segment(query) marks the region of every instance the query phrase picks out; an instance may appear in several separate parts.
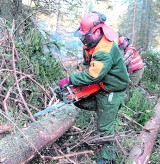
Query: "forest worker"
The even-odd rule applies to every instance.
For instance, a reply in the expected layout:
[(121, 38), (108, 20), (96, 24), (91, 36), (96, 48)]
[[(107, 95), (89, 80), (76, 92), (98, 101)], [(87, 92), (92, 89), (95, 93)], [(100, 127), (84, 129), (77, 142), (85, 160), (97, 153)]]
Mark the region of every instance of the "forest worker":
[(124, 62), (126, 65), (128, 72), (130, 75), (130, 79), (132, 83), (132, 84), (137, 85), (138, 85), (142, 77), (144, 70), (144, 64), (140, 56), (140, 55), (136, 49), (133, 45), (130, 45), (130, 39), (128, 37), (122, 36), (118, 39), (118, 45), (120, 48), (120, 49), (124, 50), (124, 53), (123, 58)]
[[(108, 25), (104, 23), (106, 20), (106, 16), (97, 12), (93, 12), (87, 14), (81, 19), (80, 26), (74, 33), (74, 37), (79, 37), (83, 44), (83, 54), (84, 60), (83, 64), (85, 65), (86, 69), (80, 72), (75, 74), (71, 74), (70, 76), (63, 79), (59, 81), (59, 85), (62, 89), (66, 85), (72, 84), (74, 86), (83, 86), (92, 84), (99, 83), (102, 89), (86, 98), (84, 98), (74, 104), (78, 107), (87, 110), (94, 110), (97, 114), (97, 127), (100, 132), (104, 132), (102, 136), (114, 134), (114, 125), (116, 117), (122, 101), (123, 100), (123, 96), (129, 80), (128, 73), (125, 65), (119, 51), (118, 47), (115, 43), (114, 40), (118, 38), (117, 33), (111, 29)], [(106, 163), (113, 163), (116, 157), (114, 145), (106, 142), (102, 147), (100, 154), (101, 154), (100, 159), (97, 159), (97, 163), (101, 164)]]

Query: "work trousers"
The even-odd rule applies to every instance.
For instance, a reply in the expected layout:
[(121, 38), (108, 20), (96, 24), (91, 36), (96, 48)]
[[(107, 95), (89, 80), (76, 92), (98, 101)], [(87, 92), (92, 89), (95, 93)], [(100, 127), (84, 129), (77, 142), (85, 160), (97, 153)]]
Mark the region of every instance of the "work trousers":
[[(97, 127), (100, 132), (104, 132), (103, 136), (110, 135), (114, 134), (114, 127), (117, 114), (122, 102), (124, 94), (124, 91), (118, 92), (112, 92), (108, 93), (104, 91), (100, 91), (96, 93), (75, 103), (76, 106), (82, 109), (88, 110), (92, 110), (96, 112), (97, 114)], [(115, 150), (114, 143), (106, 142), (107, 143), (103, 144), (100, 154), (101, 154), (101, 157), (110, 160), (114, 160), (116, 156), (115, 154)]]
[(142, 68), (133, 72), (129, 73), (130, 74), (130, 78), (131, 82), (135, 85), (138, 85), (140, 81), (142, 78), (142, 76), (144, 72), (144, 67), (142, 67)]

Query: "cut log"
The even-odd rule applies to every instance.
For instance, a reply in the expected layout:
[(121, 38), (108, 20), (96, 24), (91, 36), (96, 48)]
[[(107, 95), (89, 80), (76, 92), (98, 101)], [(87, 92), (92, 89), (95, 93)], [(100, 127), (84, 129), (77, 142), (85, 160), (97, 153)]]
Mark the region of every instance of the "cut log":
[(155, 141), (157, 138), (158, 132), (160, 125), (160, 98), (159, 98), (155, 107), (154, 108), (154, 112), (155, 114), (153, 118), (148, 121), (147, 122), (144, 127), (144, 128), (148, 130), (149, 131), (145, 131), (145, 130), (140, 133), (134, 147), (132, 149), (126, 163), (129, 164), (147, 164), (149, 160), (151, 153), (152, 153)]
[(7, 164), (17, 164), (22, 163), (20, 164), (26, 163), (32, 159), (41, 149), (47, 146), (55, 141), (61, 136), (73, 125), (77, 115), (78, 115), (79, 111), (79, 109), (75, 107), (75, 106), (71, 104), (72, 105), (66, 105), (59, 109), (57, 109), (53, 112), (49, 114), (48, 114), (37, 121), (33, 123), (27, 128), (20, 131), (19, 131), (15, 134), (10, 135), (2, 139), (0, 143), (0, 163)]

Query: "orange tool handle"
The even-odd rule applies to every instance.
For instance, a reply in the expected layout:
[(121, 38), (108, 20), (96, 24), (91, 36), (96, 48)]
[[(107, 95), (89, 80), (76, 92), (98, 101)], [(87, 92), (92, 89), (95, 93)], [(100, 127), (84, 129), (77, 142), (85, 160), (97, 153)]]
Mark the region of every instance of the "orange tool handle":
[(91, 85), (79, 87), (74, 87), (70, 89), (73, 91), (73, 95), (69, 94), (68, 96), (67, 94), (67, 98), (73, 100), (73, 99), (77, 100), (81, 98), (87, 97), (92, 94), (100, 90), (100, 86), (97, 84), (93, 84)]

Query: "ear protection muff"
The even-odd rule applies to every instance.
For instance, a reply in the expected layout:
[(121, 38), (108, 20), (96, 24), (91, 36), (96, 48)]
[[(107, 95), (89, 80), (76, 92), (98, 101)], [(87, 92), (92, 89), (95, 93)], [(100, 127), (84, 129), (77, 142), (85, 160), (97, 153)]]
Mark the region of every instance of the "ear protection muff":
[(126, 36), (127, 40), (130, 41), (130, 37), (128, 36)]
[(99, 19), (99, 20), (94, 22), (94, 26), (96, 26), (102, 22), (105, 22), (106, 20), (106, 16), (105, 15), (95, 11), (91, 12), (94, 13), (98, 15)]

